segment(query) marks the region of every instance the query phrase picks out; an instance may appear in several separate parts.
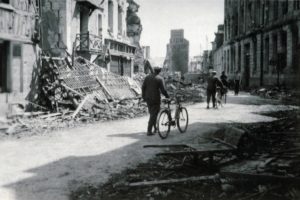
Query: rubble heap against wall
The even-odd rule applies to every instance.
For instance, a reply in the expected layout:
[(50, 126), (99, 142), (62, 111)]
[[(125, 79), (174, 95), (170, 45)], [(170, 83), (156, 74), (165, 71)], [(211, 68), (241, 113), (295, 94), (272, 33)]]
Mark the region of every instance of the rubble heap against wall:
[(86, 114), (101, 117), (99, 113), (105, 114), (109, 113), (112, 114), (114, 107), (112, 104), (123, 102), (129, 99), (133, 100), (138, 98), (141, 94), (141, 82), (137, 81), (128, 77), (121, 76), (107, 71), (107, 70), (81, 57), (75, 57), (73, 63), (67, 58), (60, 58), (56, 57), (42, 56), (42, 66), (39, 78), (39, 84), (40, 90), (36, 89), (38, 91), (34, 96), (32, 100), (34, 104), (53, 112), (62, 112), (67, 109), (70, 110), (75, 110), (72, 116), (74, 119), (79, 113), (86, 111)]

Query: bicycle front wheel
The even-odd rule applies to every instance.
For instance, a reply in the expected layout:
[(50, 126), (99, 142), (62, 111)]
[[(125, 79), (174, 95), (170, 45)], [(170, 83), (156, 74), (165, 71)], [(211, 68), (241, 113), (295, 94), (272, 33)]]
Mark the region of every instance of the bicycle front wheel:
[(159, 136), (163, 139), (167, 138), (170, 131), (171, 122), (171, 118), (170, 113), (166, 110), (161, 110), (159, 114), (157, 120), (157, 129)]
[(177, 124), (178, 129), (181, 133), (185, 133), (187, 129), (188, 125), (188, 113), (186, 108), (185, 107), (181, 107), (181, 109), (180, 107), (178, 111)]

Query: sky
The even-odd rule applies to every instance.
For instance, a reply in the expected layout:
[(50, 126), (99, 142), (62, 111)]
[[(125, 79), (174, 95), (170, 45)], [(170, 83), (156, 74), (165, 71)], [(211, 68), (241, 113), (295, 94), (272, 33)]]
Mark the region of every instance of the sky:
[(138, 15), (141, 19), (143, 30), (141, 37), (140, 44), (143, 46), (150, 45), (150, 55), (152, 58), (159, 57), (165, 57), (166, 53), (166, 46), (170, 38), (170, 29), (184, 29), (185, 38), (190, 41), (190, 57), (201, 54), (199, 53), (207, 48), (211, 49), (211, 44), (210, 42), (214, 40), (214, 34), (217, 30), (217, 24), (223, 24), (224, 18), (224, 0), (135, 0), (140, 6)]

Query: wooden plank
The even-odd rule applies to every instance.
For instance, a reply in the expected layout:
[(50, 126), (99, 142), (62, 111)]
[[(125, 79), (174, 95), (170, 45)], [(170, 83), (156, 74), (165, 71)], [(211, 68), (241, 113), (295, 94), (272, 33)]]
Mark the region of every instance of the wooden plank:
[(216, 149), (221, 150), (225, 150), (229, 149), (230, 150), (234, 150), (233, 148), (218, 142), (213, 143), (211, 142), (205, 142), (207, 143), (195, 144), (188, 144), (187, 146), (193, 149), (198, 150), (202, 150), (200, 151), (207, 150), (214, 150)]
[(61, 113), (50, 113), (52, 114), (43, 115), (38, 118), (42, 119), (49, 118), (57, 116), (61, 116), (63, 114)]
[(90, 95), (87, 95), (79, 105), (73, 114), (72, 115), (73, 120), (82, 108), (83, 106), (90, 97)]
[(208, 150), (203, 150), (187, 151), (182, 151), (166, 152), (156, 154), (157, 156), (166, 155), (172, 156), (181, 155), (197, 155), (206, 154), (223, 153), (231, 152), (234, 150), (230, 149), (212, 149)]
[(61, 86), (62, 86), (66, 89), (73, 92), (74, 93), (82, 97), (86, 97), (84, 95), (80, 93), (66, 85), (62, 83), (61, 82)]
[(132, 187), (147, 186), (160, 185), (169, 184), (173, 184), (189, 182), (210, 181), (218, 180), (219, 176), (217, 175), (209, 175), (211, 176), (206, 176), (192, 177), (176, 179), (161, 180), (149, 181), (137, 182), (133, 183), (129, 183), (128, 186)]
[(221, 170), (220, 175), (224, 177), (228, 177), (240, 179), (247, 179), (252, 182), (256, 182), (254, 181), (261, 182), (279, 182), (296, 183), (300, 183), (300, 177), (279, 176), (277, 175), (258, 174), (247, 173), (237, 172), (230, 172), (222, 171)]
[(145, 145), (142, 147), (147, 148), (161, 148), (176, 147), (184, 147), (182, 148), (187, 147), (189, 146), (185, 144), (171, 144), (157, 145), (153, 144), (155, 145)]
[(97, 77), (96, 78), (97, 81), (100, 85), (111, 98), (113, 100), (114, 100), (113, 96), (105, 86), (106, 85), (102, 84), (101, 80)]

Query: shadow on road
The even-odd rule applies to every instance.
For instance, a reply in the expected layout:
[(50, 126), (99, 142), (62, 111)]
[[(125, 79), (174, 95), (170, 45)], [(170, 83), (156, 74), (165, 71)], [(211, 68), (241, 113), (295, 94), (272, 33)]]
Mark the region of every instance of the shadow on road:
[(148, 144), (158, 144), (192, 142), (203, 134), (205, 134), (216, 130), (216, 127), (207, 124), (199, 123), (194, 123), (189, 126), (187, 133), (183, 134), (180, 134), (177, 129), (173, 130), (172, 131), (167, 139), (161, 140), (158, 135), (152, 136), (146, 136), (144, 132), (109, 135), (109, 137), (127, 137), (136, 139), (136, 142), (108, 152), (92, 156), (70, 156), (45, 165), (27, 170), (26, 173), (32, 174), (30, 177), (22, 180), (5, 186), (6, 188), (14, 191), (16, 200), (43, 200), (66, 199), (71, 191), (83, 185), (83, 183), (103, 183), (108, 180), (111, 174), (120, 172), (125, 169), (136, 166), (139, 162), (145, 162), (160, 150), (152, 149), (143, 149), (143, 145)]
[[(173, 129), (167, 139), (161, 140), (158, 135), (148, 137), (145, 132), (109, 134), (106, 139), (120, 138), (120, 141), (125, 138), (130, 138), (133, 142), (127, 145), (122, 146), (110, 151), (108, 151), (94, 155), (84, 156), (69, 156), (47, 164), (34, 168), (28, 170), (23, 173), (29, 173), (29, 177), (17, 182), (4, 186), (8, 189), (14, 192), (16, 200), (58, 200), (67, 199), (71, 191), (83, 185), (83, 183), (99, 184), (106, 182), (109, 178), (111, 174), (120, 172), (127, 168), (135, 167), (138, 163), (145, 162), (161, 150), (154, 149), (143, 149), (143, 145), (148, 144), (188, 143), (196, 143), (199, 137), (214, 132), (221, 126), (222, 127), (233, 123), (229, 121), (227, 122), (221, 121), (218, 123), (203, 122), (196, 122), (189, 125), (187, 133), (181, 134), (177, 129)], [(239, 101), (238, 98), (244, 98), (241, 96), (236, 97), (230, 97), (228, 101)], [(255, 114), (253, 118), (258, 118)], [(241, 116), (236, 117), (241, 118)]]

